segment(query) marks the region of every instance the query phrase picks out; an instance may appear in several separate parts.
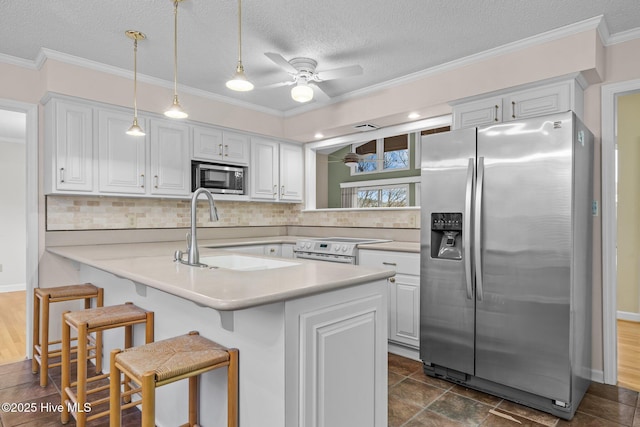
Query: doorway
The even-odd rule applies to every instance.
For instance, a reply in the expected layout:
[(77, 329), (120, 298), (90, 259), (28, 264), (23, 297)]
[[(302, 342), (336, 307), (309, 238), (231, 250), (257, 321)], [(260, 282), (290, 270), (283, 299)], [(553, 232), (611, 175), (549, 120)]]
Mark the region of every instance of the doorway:
[(38, 167), (37, 156), (38, 150), (37, 105), (29, 104), (8, 100), (0, 99), (0, 198), (1, 202), (0, 207), (0, 323), (3, 327), (3, 350), (0, 354), (0, 365), (30, 357), (31, 339), (30, 333), (32, 321), (31, 314), (33, 288), (38, 286)]
[[(640, 80), (624, 82), (602, 86), (602, 227), (603, 269), (603, 310), (604, 380), (605, 384), (617, 384), (619, 380), (618, 362), (622, 363), (621, 368), (625, 377), (625, 386), (629, 386), (627, 380), (629, 373), (625, 371), (624, 362), (626, 355), (617, 351), (628, 351), (628, 348), (619, 347), (618, 322), (625, 321), (640, 322), (640, 272), (637, 265), (637, 248), (640, 237), (634, 229), (638, 227), (636, 217), (628, 218), (636, 208), (633, 199), (638, 191), (634, 176), (640, 162), (640, 158), (632, 159), (633, 153), (640, 141), (623, 141), (619, 138), (629, 138), (625, 134), (632, 135), (638, 130), (628, 126), (638, 122), (637, 117), (629, 107), (640, 101)], [(619, 231), (622, 227), (626, 227), (623, 235)], [(640, 115), (640, 105), (636, 109)], [(620, 148), (620, 157), (616, 154)]]

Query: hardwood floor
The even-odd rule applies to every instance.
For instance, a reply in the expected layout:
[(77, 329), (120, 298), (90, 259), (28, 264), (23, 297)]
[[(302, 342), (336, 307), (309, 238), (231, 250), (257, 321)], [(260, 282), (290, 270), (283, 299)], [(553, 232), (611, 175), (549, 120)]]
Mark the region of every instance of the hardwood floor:
[(617, 320), (617, 326), (618, 330), (617, 334), (618, 338), (618, 385), (633, 390), (640, 391), (640, 323), (621, 320)]
[(2, 344), (0, 347), (0, 364), (23, 360), (26, 356), (26, 338), (25, 334), (26, 314), (26, 291), (13, 292), (0, 293), (0, 341)]

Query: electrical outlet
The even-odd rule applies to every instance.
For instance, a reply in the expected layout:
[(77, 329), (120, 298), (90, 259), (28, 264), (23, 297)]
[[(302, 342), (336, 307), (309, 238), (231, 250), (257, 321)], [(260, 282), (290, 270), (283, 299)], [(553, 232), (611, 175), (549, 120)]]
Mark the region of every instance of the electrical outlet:
[(129, 228), (136, 228), (137, 224), (137, 219), (136, 214), (132, 213), (128, 214), (127, 213), (128, 224)]

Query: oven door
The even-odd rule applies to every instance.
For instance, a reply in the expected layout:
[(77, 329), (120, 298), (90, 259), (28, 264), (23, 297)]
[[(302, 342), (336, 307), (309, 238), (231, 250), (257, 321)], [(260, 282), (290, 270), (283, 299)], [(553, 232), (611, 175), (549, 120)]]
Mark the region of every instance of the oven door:
[(350, 256), (345, 256), (329, 254), (318, 253), (299, 251), (294, 251), (294, 258), (313, 260), (317, 261), (330, 262), (356, 265), (356, 257)]

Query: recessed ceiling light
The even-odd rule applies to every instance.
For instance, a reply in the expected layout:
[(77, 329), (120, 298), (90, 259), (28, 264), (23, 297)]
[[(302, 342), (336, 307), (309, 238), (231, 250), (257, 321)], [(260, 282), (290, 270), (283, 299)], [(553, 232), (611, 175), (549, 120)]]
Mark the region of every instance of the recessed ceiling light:
[(409, 120), (410, 119), (415, 119), (420, 117), (420, 114), (416, 113), (417, 112), (413, 112), (408, 115)]
[(313, 136), (318, 139), (320, 138), (322, 138), (325, 136), (322, 133), (318, 132)]

